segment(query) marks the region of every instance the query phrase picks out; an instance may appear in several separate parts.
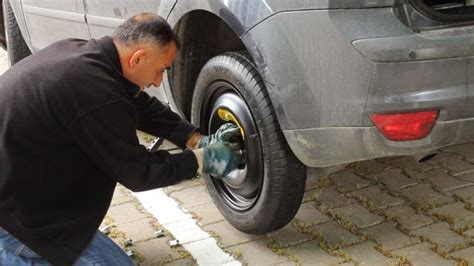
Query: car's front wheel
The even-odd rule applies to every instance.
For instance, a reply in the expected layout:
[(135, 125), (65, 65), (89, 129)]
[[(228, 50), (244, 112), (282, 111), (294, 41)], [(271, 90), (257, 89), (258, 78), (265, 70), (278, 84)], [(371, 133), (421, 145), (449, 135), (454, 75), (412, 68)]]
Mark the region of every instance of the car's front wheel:
[(198, 125), (203, 133), (207, 134), (215, 132), (222, 124), (231, 121), (241, 126), (243, 135), (243, 145), (245, 149), (245, 165), (240, 169), (234, 171), (223, 179), (216, 179), (208, 175), (204, 176), (208, 190), (216, 205), (225, 218), (235, 227), (243, 232), (257, 234), (269, 232), (280, 228), (288, 223), (294, 216), (299, 208), (304, 191), (305, 181), (305, 168), (292, 153), (287, 144), (278, 123), (271, 103), (263, 82), (250, 59), (245, 54), (232, 52), (223, 54), (213, 58), (206, 63), (199, 75), (193, 97), (191, 117), (194, 124)]

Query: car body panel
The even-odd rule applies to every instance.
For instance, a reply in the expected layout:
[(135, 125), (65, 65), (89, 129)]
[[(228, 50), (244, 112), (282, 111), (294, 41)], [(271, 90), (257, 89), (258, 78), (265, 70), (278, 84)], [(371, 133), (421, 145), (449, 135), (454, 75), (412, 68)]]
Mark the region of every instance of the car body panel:
[(273, 15), (290, 10), (318, 10), (356, 8), (368, 8), (393, 6), (395, 0), (354, 0), (350, 1), (344, 0), (324, 0), (320, 1), (308, 0), (250, 0), (202, 0), (198, 1), (192, 0), (178, 0), (176, 6), (170, 15), (169, 20), (170, 24), (174, 25), (187, 13), (194, 10), (206, 10), (216, 15), (225, 21), (233, 30), (240, 37), (247, 31), (262, 21)]
[(436, 153), (436, 149), (460, 143), (466, 143), (474, 140), (474, 118), (446, 121), (437, 121), (430, 135), (420, 140), (400, 142), (386, 140), (375, 127), (337, 127), (315, 128), (292, 130), (283, 130), (284, 134), (294, 153), (305, 165), (313, 167), (327, 167), (351, 162), (391, 156), (410, 155), (429, 154)]
[[(55, 41), (70, 37), (73, 32), (75, 37), (86, 39), (90, 37), (89, 31), (85, 19), (85, 12), (82, 0), (45, 1), (37, 0), (22, 0), (22, 9), (30, 39), (30, 47), (35, 51), (45, 47)], [(50, 25), (46, 29), (44, 25)]]
[(175, 0), (152, 0), (142, 1), (128, 0), (112, 1), (90, 0), (84, 0), (87, 16), (87, 21), (92, 38), (98, 38), (102, 36), (110, 34), (113, 29), (115, 28), (125, 20), (134, 15), (145, 12), (156, 13), (166, 18), (169, 13), (176, 2)]
[[(359, 10), (320, 10), (281, 12), (267, 19), (244, 35), (242, 39), (246, 44), (265, 80), (282, 129), (345, 126), (360, 126), (365, 105), (375, 69), (375, 65), (351, 46), (353, 40), (365, 38), (369, 36), (394, 36), (412, 33), (391, 13), (391, 8), (378, 8)], [(350, 21), (357, 21), (359, 25), (355, 26)]]
[[(281, 126), (292, 150), (302, 162), (309, 166), (320, 167), (380, 157), (424, 153), (437, 148), (467, 141), (474, 136), (469, 131), (472, 127), (470, 119), (474, 116), (474, 93), (473, 82), (474, 68), (471, 49), (467, 48), (474, 38), (469, 27), (461, 27), (444, 34), (434, 31), (416, 34), (399, 21), (391, 8), (378, 8), (361, 10), (321, 10), (282, 12), (267, 19), (253, 28), (242, 37), (263, 76)], [(371, 113), (404, 112), (425, 109), (440, 109), (439, 120), (429, 137), (421, 141), (392, 142), (384, 138), (373, 125), (369, 118)], [(360, 48), (361, 41), (376, 41), (377, 51)], [(412, 48), (394, 50), (395, 45)], [(397, 44), (383, 41), (397, 39)], [(358, 21), (356, 27), (351, 22)], [(415, 53), (420, 56), (413, 56), (409, 53)]]

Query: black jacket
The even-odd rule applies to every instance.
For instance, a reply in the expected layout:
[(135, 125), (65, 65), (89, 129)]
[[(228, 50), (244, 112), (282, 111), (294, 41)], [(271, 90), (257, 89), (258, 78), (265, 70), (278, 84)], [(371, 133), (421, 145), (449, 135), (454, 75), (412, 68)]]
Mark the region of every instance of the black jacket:
[(134, 191), (141, 191), (170, 185), (195, 176), (198, 166), (193, 152), (188, 150), (172, 155), (165, 151), (150, 153), (137, 140), (136, 129), (167, 139), (183, 148), (196, 128), (182, 119), (155, 98), (151, 98), (123, 76), (117, 50), (109, 36), (98, 40), (88, 40), (70, 39), (58, 42), (24, 59), (7, 71), (0, 79), (0, 225), (37, 253), (54, 264), (72, 264), (91, 240), (107, 211), (117, 182)]

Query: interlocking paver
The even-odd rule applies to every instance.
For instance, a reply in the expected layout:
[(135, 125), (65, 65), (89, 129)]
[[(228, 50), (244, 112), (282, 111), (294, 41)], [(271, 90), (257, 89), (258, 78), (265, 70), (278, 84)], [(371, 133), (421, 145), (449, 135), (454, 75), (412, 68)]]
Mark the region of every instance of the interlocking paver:
[(343, 207), (335, 208), (328, 211), (334, 216), (340, 218), (343, 222), (347, 222), (359, 228), (366, 228), (380, 223), (383, 221), (383, 217), (369, 212), (367, 209), (358, 204), (354, 204)]
[(299, 232), (292, 224), (289, 224), (284, 227), (276, 231), (272, 232), (268, 234), (269, 237), (274, 240), (276, 246), (281, 247), (286, 247), (294, 245), (305, 242), (305, 241), (309, 240), (309, 236), (305, 234)]
[(191, 208), (190, 207), (202, 205), (212, 202), (212, 200), (205, 186), (196, 186), (198, 187), (193, 187), (174, 192), (169, 195), (174, 198), (175, 198), (180, 202), (182, 203), (181, 206), (187, 209)]
[(206, 238), (201, 240), (190, 243), (185, 244), (182, 246), (192, 254), (207, 254), (204, 256), (199, 256), (196, 260), (199, 265), (220, 265), (239, 266), (242, 264), (236, 261), (232, 255), (224, 252), (216, 245), (216, 240), (212, 238)]
[(368, 176), (370, 178), (372, 178), (384, 184), (388, 189), (392, 190), (401, 189), (416, 185), (417, 181), (408, 177), (404, 174), (398, 169), (392, 169), (390, 170), (384, 171), (377, 174)]
[(311, 167), (307, 168), (307, 172), (306, 176), (307, 176), (305, 188), (308, 190), (327, 186), (331, 184), (331, 182), (328, 175), (332, 173), (333, 173), (344, 170), (345, 167), (342, 165), (338, 165), (340, 166), (336, 166), (328, 168), (315, 168)]
[(465, 244), (469, 241), (450, 229), (449, 223), (444, 222), (435, 224), (422, 228), (411, 231), (412, 234), (423, 237), (423, 238), (427, 239), (431, 242), (436, 243), (439, 250), (443, 252), (448, 252), (453, 250)]
[(403, 199), (394, 197), (385, 192), (379, 187), (375, 186), (371, 186), (354, 192), (351, 194), (353, 195), (363, 202), (366, 203), (371, 210), (377, 210), (384, 209), (402, 204), (404, 201)]
[(226, 221), (222, 221), (217, 223), (208, 225), (203, 227), (203, 230), (207, 231), (214, 237), (218, 238), (218, 244), (222, 247), (227, 247), (236, 245), (252, 241), (265, 237), (261, 235), (256, 235), (246, 234), (236, 229), (232, 226)]
[(341, 263), (344, 261), (344, 258), (331, 255), (321, 249), (316, 241), (311, 241), (291, 247), (288, 249), (290, 253), (298, 258), (302, 265), (333, 265)]
[(341, 225), (334, 221), (322, 224), (311, 227), (311, 230), (323, 239), (329, 247), (343, 247), (358, 243), (362, 240), (358, 237), (342, 227)]
[(117, 226), (117, 229), (122, 232), (124, 232), (127, 236), (129, 238), (134, 242), (144, 241), (145, 240), (152, 239), (156, 236), (154, 234), (156, 230), (155, 229), (151, 224), (153, 223), (153, 220), (148, 218), (143, 218), (145, 219), (142, 219), (126, 223), (123, 223)]
[(134, 202), (130, 202), (122, 204), (111, 207), (108, 211), (108, 214), (113, 217), (116, 225), (142, 219), (147, 217), (148, 215), (138, 210)]
[(448, 260), (440, 256), (431, 250), (430, 245), (426, 243), (421, 243), (414, 246), (411, 246), (391, 252), (396, 256), (406, 258), (410, 261), (413, 266), (423, 266), (428, 265), (445, 266), (455, 266), (455, 261)]
[(433, 190), (429, 184), (418, 184), (418, 185), (401, 190), (402, 195), (409, 199), (417, 208), (438, 207), (454, 201), (454, 198), (442, 195), (442, 194)]
[(474, 265), (474, 247), (470, 247), (468, 248), (451, 253), (450, 255), (455, 258), (464, 260), (465, 261), (469, 264), (467, 265)]
[(195, 219), (196, 219), (201, 226), (205, 226), (205, 225), (222, 221), (225, 219), (221, 214), (213, 202), (209, 202), (202, 205), (191, 207), (188, 208), (188, 211), (196, 215)]
[(440, 158), (456, 156), (456, 155), (449, 151), (445, 150), (437, 150), (436, 152), (436, 156), (433, 158)]
[(301, 222), (304, 225), (310, 226), (330, 221), (331, 219), (330, 217), (326, 215), (321, 213), (318, 209), (316, 209), (313, 202), (302, 203), (295, 217), (299, 222), (301, 226)]
[(289, 261), (285, 262), (276, 264), (278, 266), (298, 266), (298, 264), (294, 261)]
[(470, 229), (472, 230), (465, 231), (463, 234), (463, 236), (471, 240), (472, 241), (474, 241), (474, 229)]
[[(187, 257), (185, 258), (173, 261), (169, 263), (165, 263), (164, 265), (182, 266), (196, 266), (200, 265), (196, 262), (194, 258), (190, 257)], [(154, 264), (153, 262), (152, 266), (156, 266), (155, 262)], [(142, 264), (145, 266), (147, 266), (147, 264)], [(157, 264), (160, 265), (162, 264)], [(233, 265), (228, 265), (231, 266)], [(140, 265), (142, 265), (141, 263)]]
[(410, 176), (412, 176), (417, 173), (430, 170), (436, 167), (426, 162), (422, 162), (420, 163), (416, 161), (413, 157), (408, 156), (404, 156), (393, 160), (389, 161), (389, 164), (391, 164), (400, 168), (403, 169), (404, 172)]
[(165, 263), (172, 263), (174, 265), (179, 263), (178, 259), (182, 258), (190, 255), (184, 249), (180, 247), (176, 248), (171, 248), (168, 243), (173, 238), (169, 237), (165, 237), (161, 238), (158, 238), (138, 243), (134, 243), (132, 249), (139, 252), (140, 256), (146, 259), (145, 263), (141, 263), (140, 265), (161, 265)]
[(127, 191), (120, 186), (116, 186), (113, 196), (111, 204), (111, 206), (114, 206), (119, 205), (125, 203), (134, 201), (134, 197)]
[(421, 173), (415, 176), (415, 178), (428, 180), (432, 184), (437, 191), (445, 192), (473, 185), (473, 183), (468, 182), (457, 179), (452, 177), (448, 174), (442, 169), (435, 169), (430, 171)]
[(374, 248), (374, 243), (370, 242), (366, 242), (364, 243), (355, 245), (350, 247), (343, 250), (345, 254), (349, 256), (353, 260), (357, 262), (359, 266), (388, 265), (395, 265), (396, 259), (386, 257), (379, 252)]
[(365, 160), (367, 161), (362, 161), (351, 164), (348, 168), (350, 168), (354, 169), (355, 173), (360, 174), (358, 175), (363, 175), (380, 172), (384, 170), (387, 166), (375, 160)]
[(447, 157), (438, 159), (435, 159), (429, 162), (433, 164), (436, 164), (440, 166), (449, 170), (452, 175), (456, 176), (461, 175), (472, 172), (474, 171), (474, 166), (473, 164), (456, 157), (452, 156), (451, 157)]
[(469, 182), (473, 182), (474, 184), (474, 173), (468, 173), (466, 174), (465, 174), (457, 176), (459, 179), (464, 180)]
[(313, 202), (315, 199), (315, 193), (319, 190), (317, 189), (311, 189), (313, 190), (309, 190), (305, 191), (303, 196), (302, 203), (311, 202)]
[(288, 261), (289, 259), (285, 256), (279, 256), (272, 252), (272, 250), (268, 248), (265, 240), (258, 240), (230, 247), (228, 250), (234, 254), (241, 256), (244, 261), (249, 265), (259, 265), (263, 262), (267, 265), (272, 265)]
[(321, 209), (325, 210), (337, 207), (339, 207), (351, 204), (356, 202), (355, 198), (350, 198), (346, 197), (339, 193), (332, 187), (327, 187), (316, 190), (314, 193), (315, 201), (319, 204), (320, 204)]
[[(472, 263), (474, 232), (472, 222), (474, 187), (474, 172), (453, 177), (440, 167), (426, 163), (401, 165), (410, 156), (395, 159), (379, 160), (375, 161), (375, 169), (359, 168), (357, 174), (352, 174), (355, 168), (349, 168), (325, 178), (308, 180), (306, 190), (307, 202), (302, 204), (292, 223), (277, 231), (263, 236), (248, 235), (233, 228), (220, 214), (210, 199), (199, 202), (207, 193), (200, 177), (180, 186), (165, 190), (179, 201), (189, 212), (193, 213), (201, 226), (220, 242), (220, 246), (228, 250), (235, 251), (242, 263), (252, 265), (268, 264), (275, 265), (356, 265), (396, 265), (405, 259), (414, 265), (443, 265), (440, 263), (456, 264), (455, 259)], [(119, 214), (118, 226), (113, 228), (125, 233), (124, 237), (132, 238), (134, 242), (132, 248), (145, 258), (141, 265), (160, 265), (168, 261), (173, 265), (196, 265), (195, 261), (183, 248), (171, 249), (167, 243), (173, 236), (158, 239), (154, 238), (154, 226), (150, 226), (150, 220), (147, 215), (124, 214), (115, 209), (114, 214)], [(126, 192), (119, 191), (114, 194), (113, 206), (118, 207), (124, 204), (137, 208)], [(418, 206), (430, 207), (429, 211), (421, 207), (419, 214), (408, 203)], [(432, 225), (434, 219), (443, 225), (440, 219), (450, 224), (439, 227)], [(370, 222), (370, 215), (380, 218), (374, 226)], [(407, 176), (409, 166), (416, 170), (415, 174)], [(122, 218), (128, 216), (134, 219), (125, 222)], [(444, 159), (457, 156), (446, 153)], [(327, 214), (339, 217), (339, 223)], [(377, 185), (368, 178), (377, 180), (382, 184)], [(390, 164), (403, 169), (390, 169)], [(375, 174), (359, 176), (362, 172)], [(420, 198), (406, 194), (420, 194)], [(442, 255), (447, 257), (442, 258), (439, 253), (451, 251)], [(380, 213), (384, 213), (387, 218), (379, 217)], [(417, 244), (424, 238), (425, 243)], [(366, 236), (372, 240), (364, 240)], [(356, 227), (350, 228), (349, 223)]]
[(433, 223), (433, 220), (429, 217), (422, 214), (416, 213), (414, 209), (409, 206), (405, 205), (401, 205), (389, 209), (384, 213), (389, 219), (393, 219), (392, 218), (400, 224), (402, 228), (409, 230), (413, 230)]
[(472, 143), (468, 143), (466, 144), (465, 144), (444, 148), (444, 150), (456, 153), (462, 156), (465, 160), (469, 161), (474, 162), (474, 144)]
[(451, 204), (438, 208), (432, 210), (431, 213), (439, 217), (444, 220), (448, 221), (452, 225), (454, 230), (462, 230), (474, 227), (474, 212), (470, 211), (465, 208), (464, 204), (460, 202), (455, 203)]
[(371, 183), (367, 180), (363, 179), (360, 177), (349, 171), (343, 171), (330, 175), (331, 182), (332, 181), (337, 187), (338, 191), (345, 193), (369, 186)]
[(401, 232), (396, 228), (396, 224), (392, 222), (389, 222), (382, 224), (369, 228), (363, 230), (362, 233), (368, 236), (372, 239), (378, 244), (379, 244), (381, 249), (385, 251), (389, 251), (400, 248), (420, 242), (419, 238), (415, 237), (411, 237), (407, 236)]
[[(312, 178), (308, 177), (312, 174), (308, 173), (307, 172), (307, 179), (305, 185), (305, 189), (306, 191), (314, 189), (321, 187), (321, 178), (317, 178), (311, 177)], [(308, 168), (308, 172), (310, 171), (309, 169), (319, 169), (317, 168)]]

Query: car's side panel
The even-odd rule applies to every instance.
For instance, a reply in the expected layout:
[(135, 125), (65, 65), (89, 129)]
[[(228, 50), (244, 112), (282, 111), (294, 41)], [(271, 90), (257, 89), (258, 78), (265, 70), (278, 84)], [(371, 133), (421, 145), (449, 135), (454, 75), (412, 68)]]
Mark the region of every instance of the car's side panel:
[(166, 18), (176, 1), (174, 0), (148, 0), (144, 1), (128, 0), (112, 1), (90, 0), (85, 1), (85, 5), (87, 16), (87, 20), (92, 37), (95, 38), (110, 34), (112, 30), (118, 26), (121, 22), (134, 15), (145, 12), (156, 13)]
[(58, 40), (73, 36), (79, 38), (89, 38), (89, 31), (85, 22), (85, 17), (84, 6), (82, 0), (45, 1), (39, 0), (23, 0), (21, 3), (25, 20), (25, 24), (28, 30), (31, 48), (35, 51), (44, 47)]
[(374, 65), (357, 51), (352, 45), (352, 41), (369, 36), (383, 36), (412, 34), (392, 13), (391, 8), (378, 8), (376, 9), (320, 10), (285, 12), (278, 13), (253, 28), (242, 39), (251, 52), (261, 74), (264, 78), (282, 128), (287, 129), (342, 126), (361, 126), (364, 107), (371, 85)]
[(234, 31), (239, 37), (260, 22), (273, 14), (286, 11), (307, 10), (347, 9), (348, 8), (363, 8), (384, 7), (393, 6), (394, 0), (319, 0), (317, 1), (311, 0), (217, 0), (179, 0), (169, 18), (169, 22), (174, 26), (180, 18), (190, 11), (195, 10), (205, 10), (215, 14), (226, 22)]

